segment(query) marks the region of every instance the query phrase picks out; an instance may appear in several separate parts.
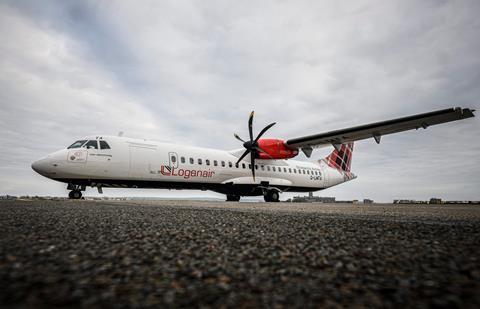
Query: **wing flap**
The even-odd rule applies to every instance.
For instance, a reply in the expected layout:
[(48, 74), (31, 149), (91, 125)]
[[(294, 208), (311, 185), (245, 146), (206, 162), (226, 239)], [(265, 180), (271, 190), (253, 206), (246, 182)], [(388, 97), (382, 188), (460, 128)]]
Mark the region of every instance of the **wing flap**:
[(312, 147), (321, 147), (329, 145), (337, 145), (349, 142), (370, 138), (374, 138), (379, 144), (381, 136), (405, 131), (415, 129), (424, 128), (425, 130), (428, 126), (474, 117), (473, 110), (464, 107), (464, 109), (457, 107), (420, 114), (384, 121), (343, 129), (302, 137), (290, 139), (285, 142), (287, 147), (296, 149)]

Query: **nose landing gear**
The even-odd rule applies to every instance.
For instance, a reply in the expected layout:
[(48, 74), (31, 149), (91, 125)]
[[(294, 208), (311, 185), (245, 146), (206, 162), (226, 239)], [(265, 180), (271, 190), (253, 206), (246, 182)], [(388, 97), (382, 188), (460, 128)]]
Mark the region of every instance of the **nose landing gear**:
[(82, 194), (80, 190), (73, 190), (69, 192), (69, 199), (80, 199), (82, 196)]
[(81, 199), (82, 197), (82, 192), (80, 191), (85, 191), (86, 187), (87, 186), (83, 186), (72, 184), (68, 184), (67, 189), (72, 191), (69, 192), (69, 199)]

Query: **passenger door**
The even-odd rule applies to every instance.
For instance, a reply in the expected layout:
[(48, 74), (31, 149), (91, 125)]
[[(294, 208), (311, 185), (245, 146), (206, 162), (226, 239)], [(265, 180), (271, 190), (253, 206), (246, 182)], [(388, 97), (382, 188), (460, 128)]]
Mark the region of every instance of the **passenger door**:
[(170, 152), (168, 153), (169, 159), (169, 166), (172, 168), (178, 169), (178, 154), (175, 152)]

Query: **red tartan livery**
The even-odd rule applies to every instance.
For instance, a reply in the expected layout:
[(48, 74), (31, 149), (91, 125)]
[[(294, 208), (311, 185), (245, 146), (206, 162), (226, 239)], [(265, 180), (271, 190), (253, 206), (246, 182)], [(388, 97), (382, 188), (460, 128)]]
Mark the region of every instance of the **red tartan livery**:
[(353, 149), (353, 142), (350, 143), (341, 145), (339, 151), (335, 150), (328, 156), (325, 158), (329, 166), (346, 172), (350, 172), (351, 164)]

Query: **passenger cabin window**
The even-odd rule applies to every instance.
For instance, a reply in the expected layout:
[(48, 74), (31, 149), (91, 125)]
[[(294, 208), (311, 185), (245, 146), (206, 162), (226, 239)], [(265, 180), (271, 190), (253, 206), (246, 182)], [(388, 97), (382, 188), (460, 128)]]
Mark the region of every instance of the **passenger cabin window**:
[(206, 165), (210, 165), (210, 160), (208, 159), (206, 159)]
[(267, 166), (267, 171), (270, 171), (270, 166)]
[(202, 165), (202, 160), (200, 157), (198, 160), (198, 164), (201, 165)]
[(231, 169), (233, 165), (232, 166), (232, 162), (228, 162), (228, 165)]
[(237, 162), (235, 165), (236, 168), (239, 168), (239, 164)]
[(292, 173), (292, 169), (290, 168), (288, 169), (289, 173)]
[(110, 149), (110, 147), (106, 141), (102, 140), (99, 141), (100, 147), (100, 149)]
[(258, 170), (258, 165), (255, 164), (255, 169)]
[(245, 169), (246, 168), (245, 163), (242, 163), (242, 168)]
[(88, 149), (98, 149), (98, 145), (97, 140), (89, 140), (85, 145), (84, 147)]
[(274, 167), (273, 165), (272, 169), (275, 173), (276, 170), (275, 165)]
[(172, 163), (176, 163), (176, 156), (172, 155), (171, 157), (171, 161)]
[(213, 161), (214, 165), (214, 166), (218, 166), (218, 161), (216, 160)]
[(86, 142), (88, 141), (86, 140), (80, 140), (73, 143), (73, 144), (66, 148), (68, 149), (79, 148)]
[(185, 163), (185, 157), (181, 157), (181, 163)]
[(264, 169), (264, 165), (261, 165), (261, 170), (264, 171), (265, 167)]
[(293, 171), (296, 175), (297, 171), (296, 168), (295, 170), (294, 168)]
[(193, 158), (189, 158), (189, 160), (190, 164), (194, 164), (194, 159)]
[(221, 166), (224, 167), (225, 167), (225, 161), (221, 161)]

